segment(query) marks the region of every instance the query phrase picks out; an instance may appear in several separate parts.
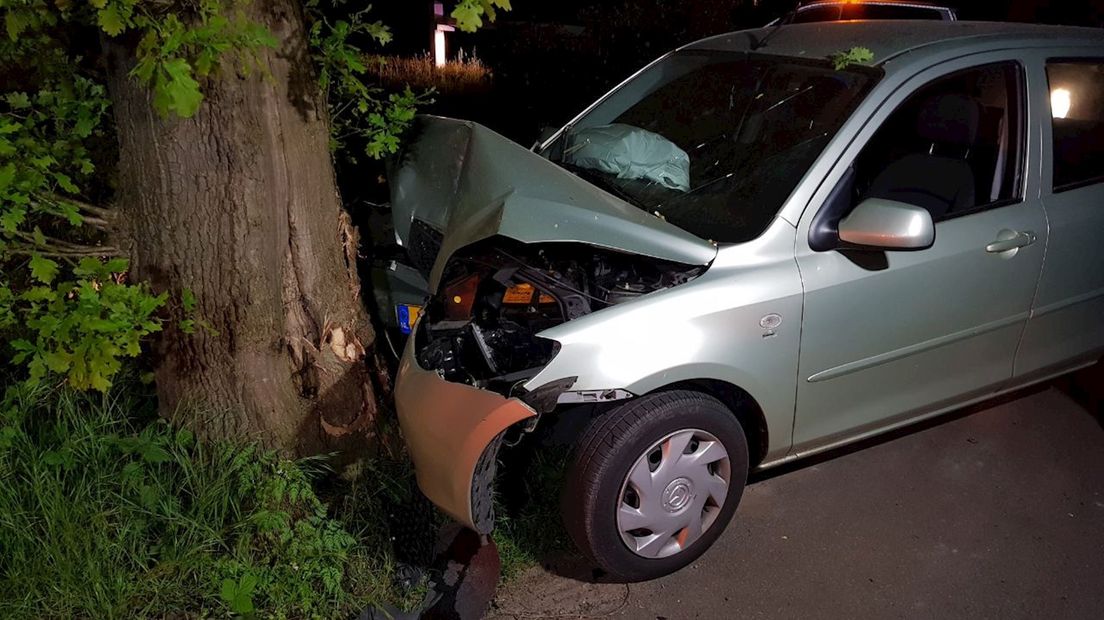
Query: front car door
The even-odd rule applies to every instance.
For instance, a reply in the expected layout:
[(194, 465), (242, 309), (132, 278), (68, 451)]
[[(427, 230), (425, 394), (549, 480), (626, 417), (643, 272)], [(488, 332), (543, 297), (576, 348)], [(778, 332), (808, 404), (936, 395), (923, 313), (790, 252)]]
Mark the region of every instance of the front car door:
[(1050, 232), (1037, 298), (1016, 363), (1015, 375), (1025, 381), (1041, 378), (1080, 363), (1095, 361), (1104, 353), (1104, 165), (1104, 48), (1059, 49), (1036, 57), (1031, 69), (1043, 87), (1036, 92), (1036, 107), (1046, 112), (1042, 121), (1043, 143), (1043, 202), (1049, 222)]
[[(1012, 52), (975, 55), (944, 63), (920, 73), (891, 95), (851, 144), (801, 219), (796, 252), (805, 291), (794, 438), (798, 454), (868, 433), (999, 389), (1011, 379), (1015, 352), (1027, 320), (1043, 259), (1047, 224), (1038, 197), (1038, 175), (1032, 173), (1038, 136), (1028, 131), (1027, 89), (1031, 80), (1019, 58)], [(927, 208), (936, 223), (934, 246), (909, 252), (836, 250), (824, 242), (824, 229), (861, 200), (873, 197), (909, 203)]]

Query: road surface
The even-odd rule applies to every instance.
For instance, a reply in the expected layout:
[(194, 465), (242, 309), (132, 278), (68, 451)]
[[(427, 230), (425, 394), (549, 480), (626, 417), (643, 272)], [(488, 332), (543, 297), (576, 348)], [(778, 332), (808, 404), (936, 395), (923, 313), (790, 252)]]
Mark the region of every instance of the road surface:
[(573, 557), (552, 559), (501, 589), (489, 616), (503, 618), (889, 618), (1104, 618), (1104, 415), (1100, 410), (1099, 387), (1104, 385), (1104, 371), (1093, 369), (1078, 375), (955, 414), (893, 438), (773, 474), (749, 485), (733, 522), (714, 547), (689, 568), (657, 581), (628, 585), (595, 582), (590, 570)]

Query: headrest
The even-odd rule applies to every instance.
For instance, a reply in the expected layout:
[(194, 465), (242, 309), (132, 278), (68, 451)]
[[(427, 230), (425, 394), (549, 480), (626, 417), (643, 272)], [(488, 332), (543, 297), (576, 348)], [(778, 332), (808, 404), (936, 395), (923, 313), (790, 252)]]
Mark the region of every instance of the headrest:
[(918, 132), (925, 140), (939, 144), (969, 147), (973, 145), (977, 137), (981, 111), (979, 103), (967, 96), (958, 94), (948, 94), (933, 97), (925, 101), (920, 113), (918, 123)]

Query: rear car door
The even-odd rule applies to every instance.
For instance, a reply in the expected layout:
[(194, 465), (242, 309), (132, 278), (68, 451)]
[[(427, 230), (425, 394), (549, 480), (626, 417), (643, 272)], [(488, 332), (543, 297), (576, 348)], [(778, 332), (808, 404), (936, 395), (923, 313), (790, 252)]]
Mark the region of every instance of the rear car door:
[(1033, 68), (1045, 87), (1038, 92), (1037, 107), (1047, 112), (1041, 124), (1044, 136), (1043, 202), (1049, 222), (1050, 234), (1036, 301), (1017, 360), (1015, 374), (1027, 380), (1056, 372), (1079, 362), (1093, 361), (1104, 354), (1104, 176), (1104, 50), (1071, 49), (1041, 57)]
[[(797, 259), (806, 288), (794, 434), (795, 451), (802, 452), (869, 432), (999, 389), (1011, 380), (1016, 349), (1027, 320), (1043, 259), (1047, 224), (1038, 197), (1038, 179), (1030, 175), (1027, 154), (1039, 137), (1028, 131), (1026, 97), (1028, 77), (1019, 58), (990, 53), (949, 62), (925, 71), (891, 96), (845, 152), (822, 190), (806, 210), (798, 236)], [(834, 211), (837, 219), (866, 197), (889, 199), (925, 207), (936, 222), (935, 243), (928, 249), (908, 252), (839, 250), (821, 245), (819, 219)]]

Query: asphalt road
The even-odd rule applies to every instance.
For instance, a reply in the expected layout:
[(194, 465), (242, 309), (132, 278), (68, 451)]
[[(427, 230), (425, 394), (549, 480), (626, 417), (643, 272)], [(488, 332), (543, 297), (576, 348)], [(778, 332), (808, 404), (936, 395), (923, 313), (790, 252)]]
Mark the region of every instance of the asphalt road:
[(719, 542), (695, 564), (664, 579), (633, 585), (594, 583), (587, 570), (572, 559), (554, 559), (500, 591), (491, 615), (504, 618), (880, 618), (1104, 618), (1104, 415), (1100, 409), (1104, 370), (1093, 369), (1074, 380), (1066, 379), (944, 418), (940, 422), (756, 481), (747, 489), (736, 516)]

